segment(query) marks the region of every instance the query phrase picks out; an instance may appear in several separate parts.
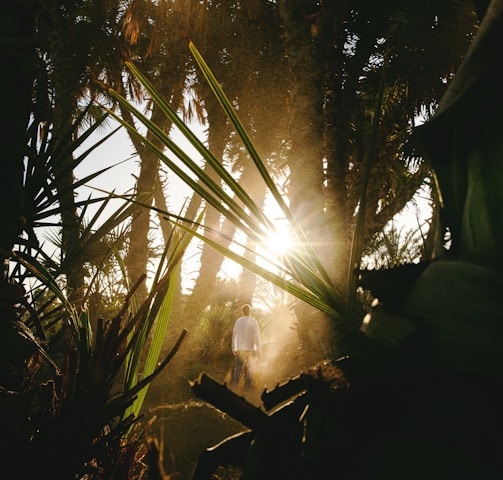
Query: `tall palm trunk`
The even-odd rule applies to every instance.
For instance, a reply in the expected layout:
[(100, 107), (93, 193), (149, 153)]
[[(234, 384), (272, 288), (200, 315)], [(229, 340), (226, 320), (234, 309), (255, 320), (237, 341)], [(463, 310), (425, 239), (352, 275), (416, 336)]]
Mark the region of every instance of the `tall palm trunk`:
[(324, 178), (323, 171), (323, 73), (320, 68), (322, 64), (316, 44), (311, 35), (311, 23), (305, 16), (309, 2), (290, 0), (282, 0), (278, 2), (286, 34), (287, 52), (289, 61), (291, 97), (290, 104), (290, 132), (291, 150), (289, 155), (290, 177), (289, 197), (292, 210), (308, 233), (313, 233), (313, 239), (323, 223), (324, 193), (323, 182)]
[[(126, 266), (130, 281), (133, 285), (147, 271), (149, 255), (150, 212), (148, 208), (144, 208), (132, 219), (129, 237), (129, 247), (126, 262)], [(140, 170), (136, 185), (136, 195), (141, 197), (141, 201), (148, 206), (152, 205), (154, 201), (159, 208), (167, 210), (159, 174), (160, 160), (150, 149), (144, 147), (134, 136), (129, 136), (140, 158), (141, 163)], [(152, 112), (152, 119), (167, 131), (171, 126), (155, 103)], [(140, 300), (147, 297), (147, 286), (143, 283), (136, 293)], [(131, 124), (132, 120), (131, 114), (126, 109), (121, 109), (121, 116)], [(178, 89), (171, 93), (176, 102), (180, 102), (182, 94), (181, 89)], [(166, 240), (169, 233), (167, 223), (160, 228)], [(158, 140), (149, 132), (147, 135), (149, 140), (155, 144), (161, 146)]]
[[(223, 262), (223, 257), (207, 244), (205, 243), (202, 248), (199, 273), (194, 285), (188, 305), (187, 304), (186, 317), (192, 321), (196, 321), (200, 313), (208, 303), (210, 295), (213, 290), (217, 275)], [(205, 98), (207, 98), (206, 109), (208, 117), (209, 130), (208, 135), (208, 143), (209, 149), (217, 159), (222, 159), (223, 157), (228, 135), (228, 130), (226, 126), (226, 117), (220, 107), (209, 93)], [(205, 213), (204, 222), (204, 226), (212, 231), (224, 233), (220, 224), (221, 218), (220, 214), (212, 207), (208, 207)], [(218, 182), (219, 178), (212, 169), (205, 168), (206, 173)], [(227, 230), (225, 234), (231, 234), (232, 235), (233, 231)], [(229, 224), (227, 224), (225, 229), (229, 229)], [(211, 235), (209, 232), (204, 235)], [(221, 242), (221, 238), (216, 239)], [(195, 208), (193, 204), (191, 208)]]
[[(348, 139), (352, 138), (351, 123), (348, 119), (348, 100), (345, 95), (343, 70), (339, 67), (345, 63), (344, 48), (334, 48), (334, 45), (344, 45), (346, 41), (345, 23), (333, 20), (322, 25), (318, 33), (320, 48), (322, 49), (325, 78), (325, 101), (324, 112), (325, 116), (324, 137), (326, 164), (327, 199), (326, 204), (326, 229), (324, 241), (331, 244), (333, 248), (323, 248), (324, 253), (323, 258), (334, 281), (341, 286), (345, 284), (345, 276), (348, 269), (348, 260), (350, 258), (351, 230), (347, 228), (353, 223), (352, 219), (356, 204), (347, 196), (347, 167), (348, 161), (355, 153)], [(340, 18), (344, 14), (340, 10), (346, 7), (334, 3), (327, 7), (338, 12), (330, 11), (334, 18)]]
[[(150, 209), (144, 208), (139, 211), (134, 217), (131, 222), (129, 237), (129, 247), (126, 259), (126, 267), (128, 272), (129, 280), (133, 285), (147, 270), (147, 265), (149, 257), (149, 240), (148, 236), (150, 229)], [(153, 152), (146, 150), (140, 152), (141, 162), (140, 171), (136, 185), (136, 196), (142, 195), (141, 201), (147, 205), (152, 205), (152, 201), (155, 189), (160, 187), (157, 174), (159, 166), (159, 159)], [(136, 293), (140, 300), (146, 298), (147, 294), (147, 286), (143, 283)]]
[[(4, 65), (8, 65), (0, 77), (0, 107), (2, 158), (3, 172), (0, 176), (0, 203), (2, 207), (0, 211), (0, 248), (7, 251), (11, 249), (23, 228), (22, 210), (23, 161), (25, 145), (25, 136), (31, 111), (32, 89), (35, 74), (36, 58), (33, 37), (34, 32), (35, 12), (30, 2), (8, 2), (2, 5), (1, 23), (3, 32), (0, 41), (0, 54)], [(0, 258), (4, 258), (3, 253)]]
[[(82, 306), (85, 284), (86, 270), (84, 266), (84, 260), (81, 254), (82, 250), (81, 234), (82, 226), (77, 209), (76, 200), (76, 193), (73, 185), (75, 179), (73, 170), (71, 166), (74, 159), (71, 153), (59, 159), (61, 160), (54, 165), (55, 184), (60, 207), (61, 223), (61, 264), (63, 273), (66, 278), (66, 286), (70, 302), (78, 308)], [(62, 95), (57, 95), (53, 112), (54, 112), (53, 131), (55, 135), (62, 135), (66, 132), (71, 131), (73, 118), (73, 97)], [(65, 86), (59, 85), (55, 88), (55, 92), (65, 92)]]
[[(290, 117), (289, 136), (291, 144), (291, 150), (289, 154), (290, 182), (288, 194), (292, 210), (317, 250), (325, 249), (322, 244), (318, 245), (315, 239), (323, 238), (324, 223), (323, 212), (325, 203), (324, 192), (323, 138), (323, 72), (319, 69), (322, 64), (316, 42), (312, 37), (314, 27), (306, 16), (310, 1), (280, 0), (278, 4), (286, 36), (286, 47), (290, 72)], [(304, 320), (311, 317), (313, 309), (299, 300), (295, 307), (300, 329), (304, 328)]]

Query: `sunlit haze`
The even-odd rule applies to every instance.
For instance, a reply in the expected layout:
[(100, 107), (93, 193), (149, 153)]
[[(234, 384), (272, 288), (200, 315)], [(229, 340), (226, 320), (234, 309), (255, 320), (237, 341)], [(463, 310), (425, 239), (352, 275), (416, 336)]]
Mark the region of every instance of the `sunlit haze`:
[(273, 254), (278, 255), (283, 254), (287, 252), (291, 245), (291, 235), (287, 227), (281, 224), (276, 227), (276, 229), (264, 242), (268, 248)]

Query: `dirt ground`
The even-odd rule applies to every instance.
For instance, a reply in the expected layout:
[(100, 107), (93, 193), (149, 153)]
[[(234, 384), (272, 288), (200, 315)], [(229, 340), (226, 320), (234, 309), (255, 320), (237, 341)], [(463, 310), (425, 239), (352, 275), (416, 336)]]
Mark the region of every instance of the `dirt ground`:
[[(199, 457), (204, 450), (239, 432), (246, 431), (247, 428), (228, 415), (209, 404), (195, 397), (190, 388), (190, 381), (195, 379), (194, 374), (177, 368), (167, 371), (164, 379), (153, 382), (147, 395), (148, 399), (144, 406), (145, 424), (154, 419), (147, 433), (158, 440), (163, 457), (163, 464), (165, 472), (178, 480), (190, 480)], [(224, 480), (234, 480), (239, 478), (239, 468), (229, 467), (225, 469), (219, 469), (217, 478)], [(225, 382), (228, 376), (228, 365), (218, 367), (214, 365), (212, 371), (208, 373), (219, 382)], [(258, 405), (261, 392), (256, 391), (254, 395), (247, 394), (251, 403)], [(243, 396), (241, 392), (236, 392)]]
[[(146, 424), (155, 418), (147, 433), (157, 438), (163, 455), (163, 463), (166, 474), (178, 473), (177, 480), (190, 480), (199, 457), (206, 449), (237, 433), (247, 431), (246, 427), (227, 414), (196, 397), (191, 390), (191, 382), (195, 381), (203, 371), (220, 383), (229, 384), (233, 365), (233, 356), (203, 361), (190, 352), (177, 354), (160, 376), (153, 381), (149, 388), (143, 411)], [(261, 406), (261, 395), (264, 390), (268, 390), (296, 375), (314, 361), (312, 358), (288, 357), (288, 352), (282, 351), (286, 354), (275, 361), (281, 368), (270, 369), (270, 373), (263, 373), (258, 379), (257, 386), (249, 392), (238, 388), (235, 392), (257, 407)], [(217, 478), (224, 480), (234, 480), (239, 478), (239, 469), (231, 467), (217, 471)], [(270, 360), (267, 367), (274, 365)]]
[[(184, 480), (190, 480), (199, 456), (206, 448), (213, 446), (228, 437), (246, 429), (238, 422), (205, 402), (191, 401), (190, 402), (174, 405), (167, 405), (159, 406), (154, 412), (158, 418), (152, 429), (152, 433), (159, 439), (163, 456), (163, 463), (166, 473), (171, 474), (175, 472), (181, 475)], [(225, 478), (229, 480), (233, 477), (219, 475), (219, 478)]]

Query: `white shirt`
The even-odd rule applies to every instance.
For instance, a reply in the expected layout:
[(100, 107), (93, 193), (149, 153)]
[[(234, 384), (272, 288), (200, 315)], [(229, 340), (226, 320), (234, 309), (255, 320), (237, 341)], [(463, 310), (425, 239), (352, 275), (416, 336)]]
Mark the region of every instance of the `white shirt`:
[(261, 352), (261, 342), (258, 322), (253, 317), (247, 316), (242, 316), (236, 320), (233, 330), (232, 341), (232, 351), (234, 352), (240, 350)]

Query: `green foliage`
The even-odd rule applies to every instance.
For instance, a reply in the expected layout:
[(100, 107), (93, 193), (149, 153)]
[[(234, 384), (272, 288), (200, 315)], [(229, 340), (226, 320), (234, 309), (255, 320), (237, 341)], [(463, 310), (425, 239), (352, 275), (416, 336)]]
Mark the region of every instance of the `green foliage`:
[[(3, 427), (0, 451), (4, 474), (16, 478), (42, 478), (64, 479), (88, 476), (97, 479), (121, 478), (130, 479), (141, 474), (145, 467), (141, 460), (145, 453), (138, 422), (139, 414), (149, 384), (168, 363), (181, 344), (186, 332), (182, 332), (171, 353), (160, 362), (159, 355), (169, 321), (181, 258), (192, 237), (175, 228), (168, 242), (148, 297), (141, 305), (136, 304), (135, 291), (139, 284), (130, 287), (122, 259), (125, 245), (126, 222), (141, 205), (141, 198), (133, 201), (127, 196), (113, 212), (107, 213), (116, 197), (108, 193), (97, 199), (86, 199), (76, 204), (79, 209), (77, 242), (57, 259), (54, 249), (38, 242), (40, 229), (54, 227), (53, 245), (62, 247), (60, 224), (61, 204), (55, 184), (54, 169), (61, 166), (62, 159), (69, 159), (97, 127), (91, 127), (79, 137), (75, 136), (82, 116), (61, 136), (47, 128), (39, 141), (36, 121), (29, 128), (33, 147), (28, 151), (25, 181), (26, 235), (19, 237), (12, 251), (1, 251), (2, 258), (10, 258), (0, 282), (0, 333), (2, 353), (0, 361), (0, 422)], [(78, 307), (70, 298), (64, 273), (68, 264), (89, 271), (92, 276), (79, 294)], [(72, 169), (86, 158), (107, 136), (75, 159), (68, 168)], [(97, 177), (103, 169), (75, 183), (71, 190)], [(31, 462), (13, 463), (12, 458), (19, 458), (19, 451)]]
[(234, 305), (229, 303), (210, 305), (203, 313), (194, 332), (194, 342), (196, 349), (196, 355), (201, 361), (210, 362), (230, 355), (232, 331), (236, 317)]
[[(5, 348), (0, 373), (0, 398), (3, 433), (0, 446), (4, 474), (19, 478), (33, 478), (37, 476), (63, 479), (89, 472), (103, 471), (104, 476), (95, 478), (110, 478), (111, 470), (124, 468), (134, 470), (134, 462), (120, 466), (120, 450), (140, 453), (132, 436), (132, 443), (123, 442), (122, 438), (134, 420), (121, 421), (121, 413), (135, 395), (134, 391), (119, 393), (116, 388), (116, 379), (123, 360), (122, 351), (127, 345), (117, 337), (126, 310), (109, 324), (99, 322), (99, 328), (91, 340), (85, 315), (78, 317), (73, 311), (66, 312), (67, 319), (72, 318), (73, 327), (79, 326), (79, 336), (68, 336), (64, 356), (56, 365), (48, 353), (54, 350), (53, 344), (62, 330), (42, 342), (20, 321), (4, 324), (4, 329), (12, 332), (10, 343), (17, 352), (17, 358)], [(29, 462), (15, 463), (11, 462), (20, 451), (29, 458)], [(31, 314), (27, 309), (21, 308), (19, 314)]]
[(398, 227), (392, 222), (388, 227), (374, 236), (364, 252), (365, 256), (363, 263), (363, 268), (372, 268), (377, 269), (392, 268), (405, 264), (416, 263), (421, 259), (423, 251), (423, 239), (420, 231), (409, 228), (405, 226)]
[[(192, 237), (174, 228), (168, 241), (156, 275), (153, 280), (153, 287), (146, 301), (138, 311), (145, 316), (138, 326), (137, 334), (132, 337), (133, 348), (127, 362), (126, 368), (125, 387), (129, 389), (133, 389), (143, 382), (143, 379), (155, 374), (161, 350), (167, 331), (173, 305), (176, 284), (179, 278), (181, 259)], [(139, 413), (148, 389), (148, 383), (140, 390), (130, 409), (125, 412), (125, 418), (132, 413), (135, 418)], [(150, 342), (144, 362), (141, 360), (149, 339)]]
[[(4, 430), (0, 451), (8, 458), (14, 454), (13, 449), (20, 449), (32, 459), (22, 466), (16, 466), (16, 472), (22, 479), (39, 475), (63, 479), (89, 472), (96, 478), (110, 479), (114, 470), (119, 478), (128, 478), (144, 469), (138, 461), (144, 453), (135, 426), (148, 384), (167, 364), (177, 350), (185, 334), (183, 333), (169, 356), (159, 363), (160, 343), (165, 337), (173, 296), (173, 286), (178, 276), (177, 266), (183, 252), (184, 241), (171, 243), (174, 253), (144, 304), (137, 308), (133, 304), (134, 290), (130, 291), (117, 315), (108, 321), (96, 319), (92, 322), (86, 309), (79, 314), (68, 300), (58, 283), (40, 263), (26, 255), (14, 256), (40, 281), (39, 300), (48, 299), (43, 310), (51, 321), (51, 336), (46, 335), (41, 319), (37, 317), (37, 307), (32, 307), (22, 300), (24, 291), (13, 284), (3, 285), (2, 292), (12, 291), (12, 303), (21, 303), (22, 308), (14, 310), (11, 321), (4, 324), (2, 339), (9, 343), (3, 350), (6, 355), (0, 363), (0, 400)], [(141, 355), (149, 340), (150, 346), (145, 361)], [(35, 325), (39, 339), (28, 327), (31, 323)], [(49, 461), (53, 452), (57, 452), (58, 462)], [(71, 329), (61, 329), (61, 325), (69, 325)], [(63, 352), (61, 339), (67, 342)], [(48, 353), (55, 353), (55, 362)], [(191, 238), (183, 234), (186, 243)], [(16, 318), (25, 318), (24, 323)]]
[[(267, 187), (287, 220), (295, 248), (279, 254), (269, 251), (266, 240), (275, 232), (275, 225), (253, 201), (240, 185), (184, 123), (143, 74), (132, 63), (127, 66), (143, 85), (160, 108), (217, 174), (226, 186), (220, 186), (167, 135), (155, 124), (117, 92), (109, 90), (110, 94), (125, 108), (132, 112), (139, 121), (177, 157), (177, 161), (172, 160), (166, 153), (151, 142), (133, 126), (115, 116), (130, 132), (150, 149), (177, 175), (221, 214), (227, 218), (250, 239), (264, 248), (265, 254), (257, 254), (269, 266), (263, 267), (257, 262), (249, 261), (245, 255), (236, 253), (235, 249), (222, 247), (215, 237), (216, 233), (208, 229), (202, 231), (195, 228), (189, 229), (187, 221), (164, 212), (174, 224), (210, 245), (225, 256), (343, 324), (348, 321), (358, 321), (359, 311), (349, 310), (345, 294), (334, 285), (305, 234), (281, 195), (234, 110), (212, 73), (193, 44), (188, 44), (196, 61), (209, 83), (214, 93), (242, 141)], [(199, 181), (180, 167), (178, 161), (185, 165)], [(246, 245), (233, 244), (246, 251)], [(229, 195), (229, 191), (234, 193), (239, 202)], [(203, 225), (197, 224), (198, 228), (204, 229)]]

